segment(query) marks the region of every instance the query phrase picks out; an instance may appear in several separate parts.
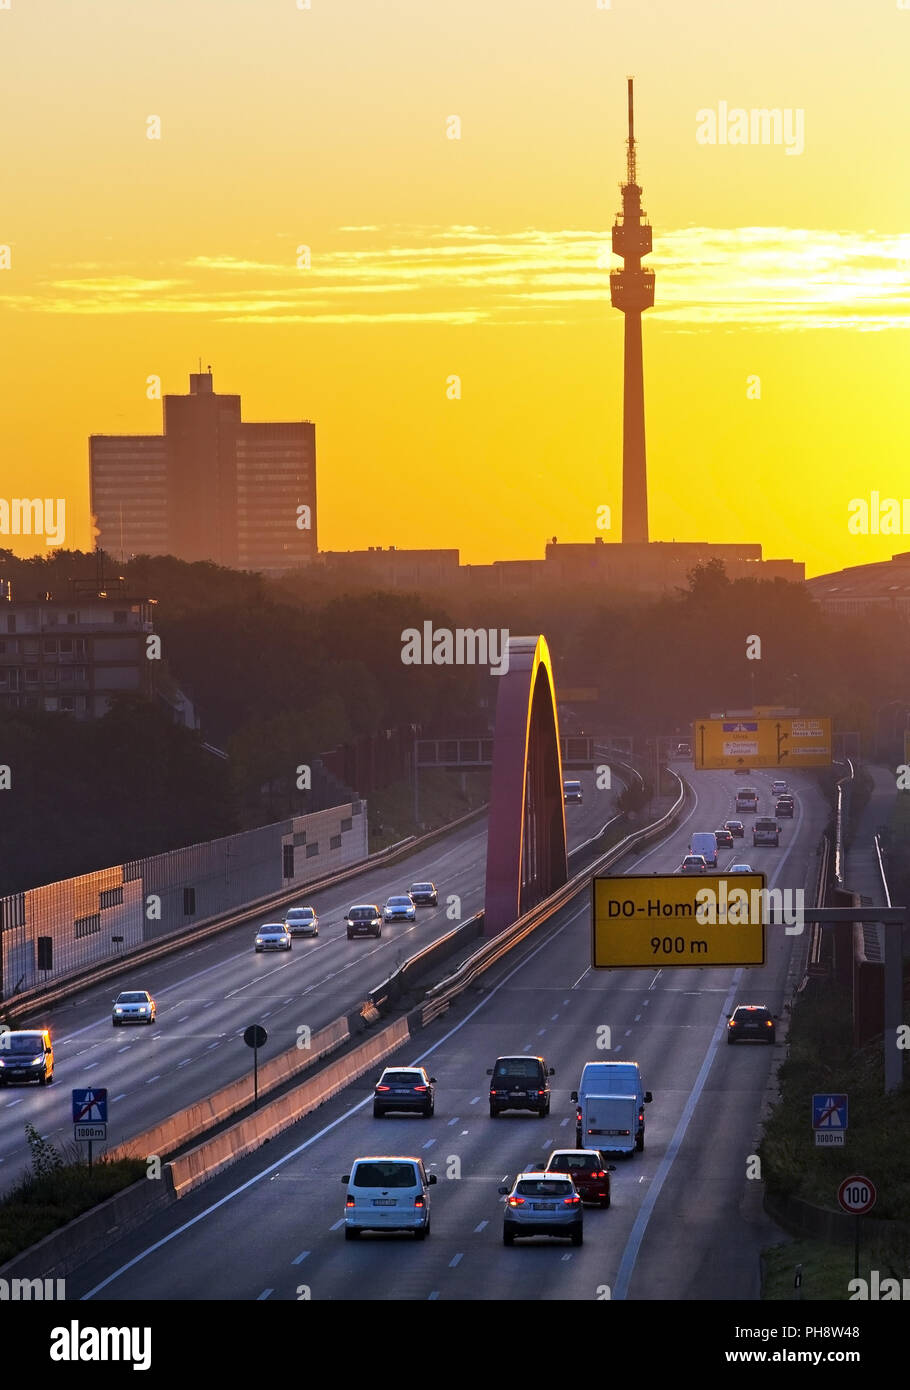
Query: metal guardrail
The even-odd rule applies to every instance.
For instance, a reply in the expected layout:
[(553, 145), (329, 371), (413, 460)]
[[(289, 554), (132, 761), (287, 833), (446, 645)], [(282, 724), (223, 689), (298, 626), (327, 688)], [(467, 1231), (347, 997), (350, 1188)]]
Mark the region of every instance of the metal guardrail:
[(837, 800), (835, 822), (834, 872), (836, 885), (840, 888), (844, 888), (845, 844), (849, 806), (847, 791), (851, 786), (855, 778), (855, 766), (848, 756), (845, 761), (849, 769), (848, 774), (837, 782)]
[(687, 799), (686, 786), (674, 772), (680, 787), (679, 795), (670, 810), (656, 821), (629, 835), (506, 929), (473, 954), (452, 975), (431, 989), (421, 1010), (421, 1022), (424, 1026), (447, 1010), (453, 999), (508, 952), (587, 887), (592, 874), (601, 872), (650, 840), (658, 837), (675, 823)]
[(241, 905), (235, 912), (195, 923), (192, 930), (126, 952), (104, 965), (94, 964), (56, 987), (42, 988), (11, 995), (2, 1002), (10, 1023), (39, 1007), (55, 1004), (92, 985), (117, 976), (126, 969), (162, 958), (231, 928), (245, 923), (272, 909), (292, 904), (304, 893), (312, 894), (346, 881), (381, 863), (393, 863), (451, 833), (484, 813), (489, 807), (484, 804), (452, 822), (420, 837), (411, 837), (324, 878), (297, 884), (293, 887)]

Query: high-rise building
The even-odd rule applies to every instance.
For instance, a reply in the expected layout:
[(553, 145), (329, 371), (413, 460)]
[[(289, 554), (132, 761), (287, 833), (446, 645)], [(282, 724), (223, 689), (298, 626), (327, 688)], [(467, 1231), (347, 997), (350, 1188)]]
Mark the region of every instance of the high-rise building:
[(240, 396), (214, 393), (211, 370), (191, 374), (189, 395), (165, 395), (163, 403), (164, 433), (160, 436), (90, 436), (91, 506), (98, 532), (97, 545), (119, 561), (140, 553), (170, 554), (187, 561), (209, 560), (222, 565), (279, 573), (313, 557), (317, 552), (315, 426), (309, 421), (254, 423), (242, 421)]

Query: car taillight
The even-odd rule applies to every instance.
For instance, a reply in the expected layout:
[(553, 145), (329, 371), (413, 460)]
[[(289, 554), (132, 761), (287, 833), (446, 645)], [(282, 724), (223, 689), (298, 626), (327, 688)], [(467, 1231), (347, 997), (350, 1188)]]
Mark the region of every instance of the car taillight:
[(414, 1202), (415, 1207), (421, 1208), (425, 1206), (425, 1200), (423, 1196), (415, 1197)]
[(352, 1196), (348, 1196), (346, 1199), (346, 1208), (355, 1206), (355, 1198)]
[(728, 1025), (731, 1029), (732, 1028), (736, 1026), (736, 1022), (735, 1021), (731, 1019)]
[(772, 1020), (765, 1020), (766, 1026), (770, 1027), (774, 1025), (772, 1025)]
[(644, 1111), (640, 1109), (638, 1119), (640, 1124), (643, 1124), (644, 1120)]
[(510, 1196), (508, 1200), (508, 1205), (512, 1207), (524, 1204), (525, 1200), (524, 1197)]
[(570, 1197), (564, 1198), (563, 1201), (565, 1205), (574, 1206), (580, 1204), (580, 1199), (577, 1194)]
[(540, 1097), (541, 1096), (545, 1095), (545, 1090), (543, 1089), (539, 1089), (537, 1093)]
[(576, 1118), (578, 1123), (580, 1123), (582, 1119), (582, 1110), (580, 1106), (576, 1106)]
[(428, 1089), (426, 1085), (420, 1084), (415, 1085), (413, 1089), (417, 1092), (424, 1092)]
[(606, 1176), (606, 1172), (602, 1169), (591, 1174), (591, 1177), (595, 1179), (601, 1179)]
[(390, 1089), (388, 1085), (377, 1085), (375, 1089), (378, 1091), (387, 1091)]

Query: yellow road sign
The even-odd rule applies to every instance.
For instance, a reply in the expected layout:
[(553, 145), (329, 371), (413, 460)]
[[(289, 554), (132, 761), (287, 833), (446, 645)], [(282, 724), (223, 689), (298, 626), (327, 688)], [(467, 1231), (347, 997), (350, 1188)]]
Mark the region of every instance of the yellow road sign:
[(805, 716), (784, 716), (769, 718), (743, 716), (738, 718), (700, 719), (694, 721), (692, 743), (695, 769), (726, 769), (772, 767), (786, 769), (826, 766), (832, 762), (831, 717)]
[(592, 968), (684, 966), (741, 966), (765, 964), (765, 930), (769, 901), (763, 873), (728, 875), (642, 875), (593, 877), (592, 930)]

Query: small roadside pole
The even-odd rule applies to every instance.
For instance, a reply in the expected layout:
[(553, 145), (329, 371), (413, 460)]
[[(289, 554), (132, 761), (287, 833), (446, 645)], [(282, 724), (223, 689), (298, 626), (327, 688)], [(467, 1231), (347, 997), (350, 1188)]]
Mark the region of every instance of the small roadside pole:
[(258, 1108), (258, 1049), (263, 1046), (267, 1040), (268, 1034), (262, 1025), (254, 1024), (247, 1027), (243, 1035), (245, 1043), (254, 1050), (254, 1110)]
[(862, 1215), (871, 1210), (877, 1199), (877, 1191), (872, 1181), (861, 1175), (852, 1175), (841, 1182), (837, 1195), (839, 1204), (845, 1212), (853, 1214), (855, 1218), (854, 1261), (854, 1278), (859, 1279), (860, 1223)]
[(795, 1268), (794, 1285), (796, 1292), (796, 1296), (798, 1300), (802, 1300), (802, 1293), (801, 1289), (802, 1283), (802, 1264), (798, 1264)]

